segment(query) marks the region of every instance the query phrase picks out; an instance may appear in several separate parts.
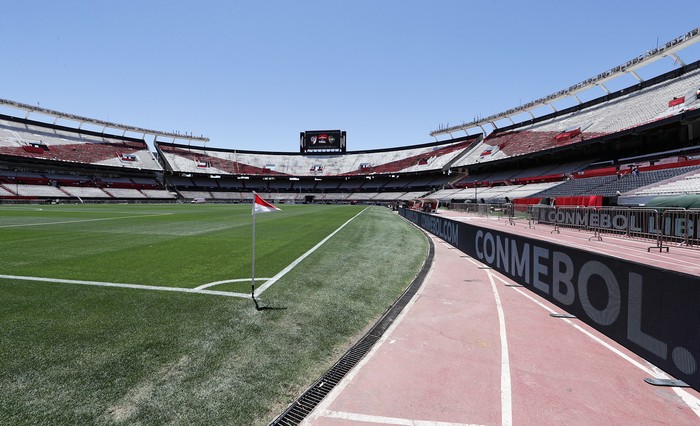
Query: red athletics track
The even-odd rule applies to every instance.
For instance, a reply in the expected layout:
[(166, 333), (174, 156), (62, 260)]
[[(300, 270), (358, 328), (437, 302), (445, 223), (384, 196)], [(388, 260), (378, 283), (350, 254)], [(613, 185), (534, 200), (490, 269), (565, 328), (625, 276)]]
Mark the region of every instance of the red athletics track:
[[(558, 308), (492, 270), (435, 237), (429, 236), (435, 243), (435, 260), (423, 286), (390, 329), (368, 354), (307, 418), (303, 424), (320, 425), (383, 424), (416, 425), (510, 424), (521, 425), (700, 425), (700, 393), (689, 388), (654, 387), (645, 383), (644, 377), (667, 377), (649, 363), (578, 320), (551, 318), (550, 312), (561, 312)], [(684, 272), (696, 274), (700, 268), (700, 251), (671, 247), (671, 254), (647, 252), (648, 243), (603, 236), (603, 242), (587, 240), (592, 235), (562, 228), (561, 234), (549, 234), (553, 228), (539, 225), (533, 231), (522, 221), (510, 226), (507, 220), (462, 217), (461, 220), (534, 238), (553, 239), (560, 243), (586, 247), (590, 243), (593, 250), (665, 267), (676, 263)]]

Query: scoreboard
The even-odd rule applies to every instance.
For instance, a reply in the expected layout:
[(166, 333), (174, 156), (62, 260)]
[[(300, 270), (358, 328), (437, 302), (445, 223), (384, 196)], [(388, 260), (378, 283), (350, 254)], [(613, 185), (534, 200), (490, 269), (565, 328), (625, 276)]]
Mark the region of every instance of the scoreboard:
[(346, 131), (336, 130), (312, 130), (308, 131), (300, 132), (300, 152), (305, 153), (342, 153), (346, 152)]

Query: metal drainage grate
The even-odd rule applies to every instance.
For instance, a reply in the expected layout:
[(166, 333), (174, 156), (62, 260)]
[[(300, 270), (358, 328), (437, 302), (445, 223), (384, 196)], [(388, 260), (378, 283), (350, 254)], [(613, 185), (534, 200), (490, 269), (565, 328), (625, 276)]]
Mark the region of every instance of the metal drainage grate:
[(271, 425), (298, 425), (346, 375), (374, 345), (381, 337), (416, 293), (424, 281), (434, 257), (434, 244), (429, 238), (429, 251), (428, 256), (420, 271), (406, 290), (367, 333), (354, 345), (313, 385), (309, 388), (279, 416), (269, 424)]

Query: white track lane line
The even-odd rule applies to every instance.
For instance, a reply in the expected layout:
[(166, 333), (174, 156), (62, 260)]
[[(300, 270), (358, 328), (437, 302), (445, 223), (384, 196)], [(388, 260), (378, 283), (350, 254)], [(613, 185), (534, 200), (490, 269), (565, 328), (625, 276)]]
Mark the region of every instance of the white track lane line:
[(376, 424), (391, 425), (422, 426), (479, 426), (474, 424), (454, 423), (445, 422), (425, 421), (411, 419), (377, 416), (361, 414), (333, 411), (328, 410), (323, 413), (323, 417), (336, 419), (349, 420), (353, 422), (376, 423)]
[[(656, 367), (648, 362), (651, 367), (650, 369), (609, 344), (600, 338), (569, 319), (563, 318), (562, 320), (566, 322), (582, 333), (590, 338), (594, 341), (652, 377), (665, 379), (670, 377)], [(674, 392), (689, 406), (698, 417), (700, 417), (700, 400), (681, 388), (673, 387)], [(510, 287), (550, 313), (557, 313), (555, 311), (535, 298), (526, 291), (516, 287)], [(499, 276), (494, 277), (505, 284), (511, 284)]]
[[(666, 374), (657, 367), (650, 364), (652, 368), (647, 367), (635, 360), (575, 323), (568, 319), (564, 318), (563, 320), (593, 340), (620, 357), (649, 375), (656, 378), (670, 378)], [(700, 399), (681, 388), (675, 387), (671, 387), (674, 391), (689, 407), (700, 418)], [(535, 298), (526, 291), (516, 287), (511, 288), (532, 301), (550, 313), (556, 313), (556, 312)], [(498, 274), (493, 276), (505, 284), (517, 283), (511, 280), (507, 281)], [(471, 258), (467, 257), (466, 259), (474, 264), (488, 266)]]
[[(495, 300), (498, 314), (499, 324), (499, 331), (501, 347), (501, 424), (505, 426), (509, 426), (513, 424), (512, 415), (512, 391), (508, 344), (504, 312), (499, 293), (494, 280), (494, 275), (490, 269), (485, 269), (491, 285)], [(481, 268), (483, 264), (467, 257), (466, 260)]]
[(493, 275), (490, 270), (486, 270), (494, 295), (498, 312), (499, 324), (499, 329), (501, 345), (501, 399), (502, 425), (507, 426), (512, 425), (512, 391), (508, 344), (504, 312), (499, 293), (495, 283)]
[[(362, 369), (373, 357), (376, 353), (393, 334), (395, 330), (404, 319), (413, 306), (421, 296), (425, 288), (422, 284), (417, 292), (406, 305), (396, 318), (369, 351), (322, 400), (310, 414), (300, 424), (308, 426), (313, 424), (320, 417), (324, 417), (325, 412), (329, 412), (328, 408), (340, 395)], [(434, 269), (434, 259), (432, 264), (423, 282), (428, 283)], [(425, 233), (426, 237), (430, 238), (431, 234)]]

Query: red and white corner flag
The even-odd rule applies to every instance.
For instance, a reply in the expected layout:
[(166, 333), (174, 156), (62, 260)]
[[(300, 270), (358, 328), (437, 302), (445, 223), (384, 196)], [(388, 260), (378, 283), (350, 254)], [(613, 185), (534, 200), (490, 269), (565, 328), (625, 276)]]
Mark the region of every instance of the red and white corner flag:
[(277, 211), (281, 210), (272, 204), (268, 202), (262, 198), (256, 193), (254, 193), (253, 214)]
[(282, 210), (272, 204), (266, 201), (257, 194), (258, 193), (253, 192), (254, 198), (252, 213), (252, 260), (251, 264), (252, 268), (251, 275), (251, 297), (255, 304), (256, 309), (261, 310), (255, 298), (255, 244), (256, 214), (259, 213), (264, 213), (278, 211)]

